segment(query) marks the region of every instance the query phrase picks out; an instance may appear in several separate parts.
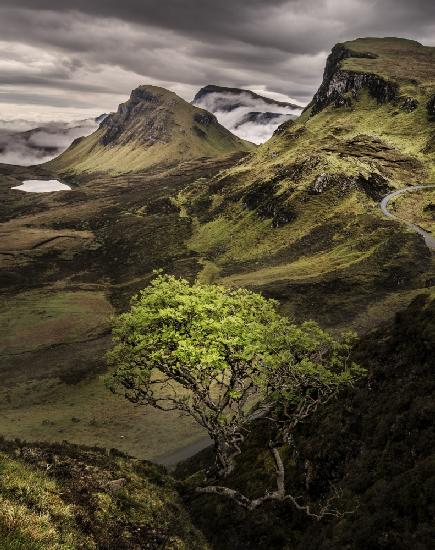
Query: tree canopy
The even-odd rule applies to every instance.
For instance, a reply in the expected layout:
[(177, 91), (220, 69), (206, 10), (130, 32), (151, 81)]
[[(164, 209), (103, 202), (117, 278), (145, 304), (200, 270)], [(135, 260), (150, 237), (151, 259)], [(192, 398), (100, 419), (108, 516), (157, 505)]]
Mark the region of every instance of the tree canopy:
[(275, 423), (277, 433), (274, 447), (291, 442), (295, 426), (338, 392), (340, 388), (351, 383), (362, 373), (349, 359), (352, 337), (346, 334), (338, 341), (312, 321), (297, 325), (279, 313), (277, 302), (245, 289), (230, 289), (222, 286), (193, 283), (168, 275), (159, 274), (148, 287), (132, 298), (130, 310), (116, 317), (113, 330), (114, 345), (108, 356), (110, 364), (115, 368), (111, 381), (112, 390), (121, 392), (132, 402), (145, 404), (164, 410), (177, 410), (192, 417), (207, 431), (214, 443), (216, 454), (216, 477), (226, 477), (234, 467), (234, 461), (253, 422), (266, 416)]

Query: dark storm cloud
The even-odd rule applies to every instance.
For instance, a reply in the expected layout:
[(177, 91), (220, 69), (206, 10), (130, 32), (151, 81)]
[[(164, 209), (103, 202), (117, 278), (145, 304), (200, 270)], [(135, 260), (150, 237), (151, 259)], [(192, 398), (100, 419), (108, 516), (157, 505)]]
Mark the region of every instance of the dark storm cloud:
[[(0, 0), (0, 88), (8, 85), (8, 93), (30, 85), (66, 93), (65, 102), (76, 104), (98, 102), (97, 110), (117, 107), (105, 103), (111, 91), (114, 104), (127, 94), (130, 88), (140, 83), (149, 82), (168, 86), (187, 98), (200, 86), (209, 83), (245, 87), (254, 87), (308, 101), (320, 82), (327, 53), (336, 42), (363, 36), (402, 36), (433, 44), (435, 39), (435, 2), (431, 0), (296, 0), (233, 0), (229, 1), (205, 0), (74, 0)], [(14, 45), (12, 61), (1, 53), (3, 48), (9, 53), (9, 44)], [(34, 49), (20, 51), (20, 46)], [(39, 51), (43, 53), (43, 63), (39, 58)], [(78, 92), (89, 95), (84, 99)]]

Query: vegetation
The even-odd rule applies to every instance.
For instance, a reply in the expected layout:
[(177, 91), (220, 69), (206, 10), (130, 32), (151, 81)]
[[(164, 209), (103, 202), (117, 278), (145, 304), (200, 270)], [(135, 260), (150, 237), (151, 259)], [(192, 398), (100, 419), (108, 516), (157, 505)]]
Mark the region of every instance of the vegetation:
[[(405, 300), (429, 284), (434, 263), (423, 242), (398, 223), (385, 220), (377, 203), (391, 190), (415, 183), (430, 183), (435, 177), (434, 125), (427, 106), (433, 94), (433, 62), (435, 49), (423, 47), (416, 42), (396, 39), (360, 39), (337, 45), (334, 51), (342, 56), (331, 55), (320, 101), (319, 92), (300, 118), (280, 126), (272, 138), (236, 165), (210, 179), (196, 182), (182, 191), (179, 198), (194, 223), (194, 232), (188, 244), (193, 251), (200, 254), (205, 271), (199, 276), (219, 284), (242, 285), (280, 300), (284, 311), (300, 320), (313, 318), (324, 326), (341, 329), (351, 324), (365, 331), (377, 320), (370, 316), (371, 307), (382, 304), (383, 316), (399, 310)], [(347, 89), (343, 96), (327, 95), (330, 89)], [(385, 87), (391, 86), (395, 97), (384, 97)]]
[(397, 217), (415, 224), (421, 227), (427, 231), (435, 234), (435, 190), (428, 189), (426, 190), (417, 190), (407, 194), (400, 195), (390, 202), (392, 211)]
[[(422, 294), (392, 320), (358, 341), (351, 357), (367, 370), (367, 377), (344, 392), (338, 400), (328, 403), (297, 429), (295, 436), (298, 449), (296, 457), (283, 452), (287, 487), (297, 488), (300, 494), (308, 493), (312, 502), (319, 505), (338, 492), (341, 508), (351, 513), (314, 522), (287, 502), (279, 506), (273, 504), (248, 512), (214, 495), (199, 495), (186, 501), (195, 523), (206, 535), (212, 546), (220, 550), (269, 549), (315, 550), (430, 549), (435, 535), (433, 517), (435, 512), (434, 411), (434, 389), (433, 364), (435, 336), (435, 298)], [(254, 498), (266, 489), (274, 467), (263, 447), (269, 435), (267, 424), (259, 423), (248, 439), (233, 474), (227, 480), (227, 485)], [(197, 476), (196, 472), (211, 463), (212, 458), (206, 451), (178, 467), (177, 475), (185, 482), (187, 495)]]
[[(229, 497), (248, 509), (253, 509), (270, 500), (291, 499), (294, 504), (302, 508), (295, 498), (284, 492), (284, 468), (279, 448), (286, 444), (292, 444), (296, 427), (320, 407), (333, 398), (341, 388), (352, 383), (362, 372), (349, 359), (349, 336), (339, 343), (313, 323), (307, 322), (300, 326), (294, 325), (276, 312), (277, 303), (249, 291), (195, 283), (191, 285), (185, 280), (166, 275), (159, 275), (132, 300), (131, 310), (119, 316), (114, 325), (114, 346), (109, 355), (109, 363), (116, 368), (112, 382), (113, 391), (120, 390), (132, 403), (148, 405), (167, 411), (177, 410), (194, 418), (208, 433), (214, 443), (216, 463), (212, 478), (223, 479), (231, 474), (247, 433), (254, 420), (267, 417), (277, 431), (268, 443), (277, 468), (277, 491), (253, 500), (227, 487), (213, 485), (199, 488), (200, 492), (212, 492)], [(313, 514), (309, 507), (303, 507), (308, 513), (322, 517), (323, 513)]]
[(99, 549), (116, 550), (162, 549), (175, 550), (205, 550), (209, 547), (198, 531), (192, 526), (177, 494), (173, 482), (161, 469), (149, 463), (139, 461), (115, 451), (78, 447), (64, 443), (60, 445), (10, 443), (0, 440), (0, 547), (5, 550), (95, 550)]

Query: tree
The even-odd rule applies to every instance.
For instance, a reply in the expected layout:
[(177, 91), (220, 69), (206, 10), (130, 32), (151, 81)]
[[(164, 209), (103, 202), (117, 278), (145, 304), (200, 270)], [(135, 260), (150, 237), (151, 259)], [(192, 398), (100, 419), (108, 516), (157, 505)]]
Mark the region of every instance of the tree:
[[(229, 289), (221, 286), (193, 283), (167, 275), (158, 275), (149, 286), (132, 298), (130, 310), (116, 317), (113, 330), (114, 345), (108, 355), (109, 363), (115, 370), (111, 378), (111, 391), (122, 392), (129, 401), (154, 407), (161, 410), (177, 410), (194, 418), (208, 433), (214, 443), (215, 467), (209, 478), (225, 479), (234, 469), (236, 456), (242, 452), (242, 445), (253, 424), (259, 418), (267, 418), (274, 427), (274, 435), (269, 445), (276, 464), (277, 490), (259, 499), (252, 500), (224, 486), (210, 485), (198, 488), (198, 492), (211, 492), (228, 496), (246, 508), (253, 509), (268, 500), (293, 498), (284, 493), (284, 467), (278, 449), (285, 444), (294, 445), (293, 437), (296, 426), (337, 394), (341, 387), (350, 384), (361, 374), (361, 370), (349, 361), (351, 338), (348, 334), (338, 342), (312, 321), (296, 326), (277, 312), (277, 302), (245, 289)], [(293, 499), (296, 506), (311, 512)]]

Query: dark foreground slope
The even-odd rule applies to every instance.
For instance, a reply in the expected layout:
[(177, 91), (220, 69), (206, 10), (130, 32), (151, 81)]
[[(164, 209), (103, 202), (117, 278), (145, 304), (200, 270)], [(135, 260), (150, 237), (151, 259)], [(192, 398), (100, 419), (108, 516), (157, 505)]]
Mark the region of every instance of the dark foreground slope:
[(360, 39), (335, 46), (328, 60), (322, 85), (301, 117), (280, 126), (272, 138), (239, 164), (210, 180), (197, 183), (185, 197), (186, 209), (198, 223), (189, 247), (203, 256), (204, 265), (203, 278), (226, 284), (248, 286), (279, 299), (287, 312), (301, 318), (314, 317), (322, 323), (331, 326), (352, 324), (362, 331), (408, 302), (419, 288), (430, 286), (433, 281), (433, 261), (422, 240), (397, 223), (384, 219), (377, 203), (390, 190), (419, 183), (433, 182), (435, 178), (435, 118), (433, 114), (435, 91), (435, 48), (429, 48), (412, 41), (397, 39)]
[(132, 459), (116, 451), (111, 452), (68, 445), (29, 445), (0, 441), (0, 549), (5, 550), (138, 550), (148, 549), (206, 550), (208, 546), (200, 533), (193, 527), (170, 478), (159, 468), (149, 463)]
[[(250, 549), (335, 550), (431, 550), (435, 536), (434, 516), (435, 512), (435, 360), (435, 300), (423, 295), (416, 298), (407, 310), (397, 315), (394, 321), (363, 338), (354, 352), (355, 359), (368, 369), (368, 379), (329, 406), (301, 430), (297, 437), (299, 453), (294, 460), (288, 458), (287, 467), (293, 493), (314, 501), (331, 496), (331, 485), (339, 490), (341, 508), (351, 513), (342, 518), (325, 519), (320, 522), (306, 519), (302, 513), (295, 512), (291, 505), (272, 505), (253, 513), (246, 513), (218, 497), (203, 497), (190, 500), (190, 509), (197, 525), (204, 530), (213, 547), (220, 550)], [(262, 493), (272, 476), (272, 465), (266, 453), (252, 441), (245, 460), (239, 464), (239, 469), (232, 481), (234, 486), (250, 494)], [(200, 458), (193, 458), (190, 465), (179, 469), (180, 474), (193, 471)], [(268, 436), (261, 430), (257, 430), (257, 439)]]

